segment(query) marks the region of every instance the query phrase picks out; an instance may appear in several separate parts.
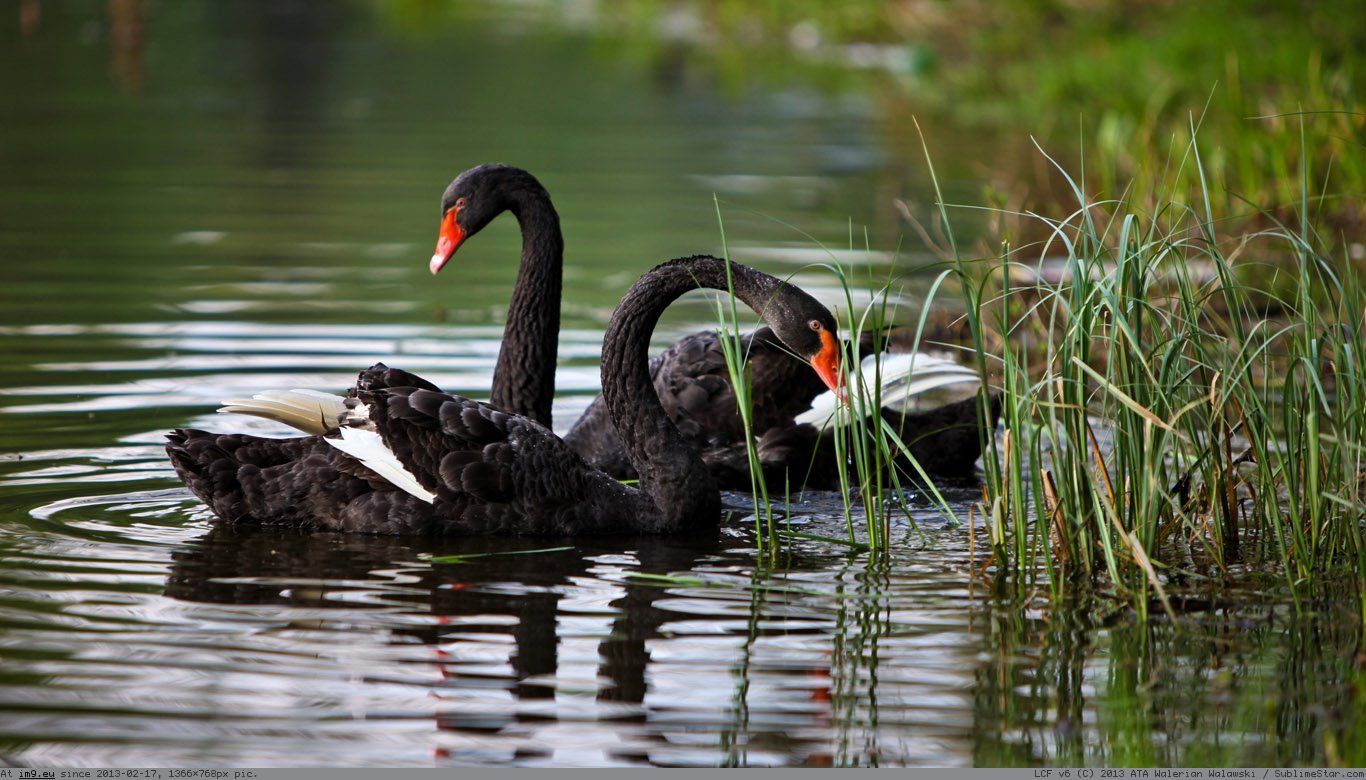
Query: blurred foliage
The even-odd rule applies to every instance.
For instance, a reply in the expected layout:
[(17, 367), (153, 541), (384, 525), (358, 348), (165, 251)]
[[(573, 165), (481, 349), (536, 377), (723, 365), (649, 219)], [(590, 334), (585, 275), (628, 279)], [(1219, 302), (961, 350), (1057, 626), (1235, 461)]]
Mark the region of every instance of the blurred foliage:
[(1366, 181), (1366, 160), (1361, 153), (1366, 117), (1359, 109), (1358, 84), (1366, 42), (1366, 26), (1359, 24), (1360, 4), (1348, 2), (1154, 2), (1032, 2), (996, 7), (964, 40), (964, 59), (948, 78), (962, 85), (962, 92), (999, 103), (1003, 121), (1021, 124), (1044, 141), (1075, 136), (1082, 126), (1088, 178), (1111, 198), (1131, 180), (1138, 191), (1190, 192), (1189, 202), (1198, 202), (1193, 165), (1174, 178), (1171, 172), (1198, 124), (1201, 155), (1215, 188), (1213, 205), (1222, 216), (1255, 211), (1251, 203), (1285, 219), (1306, 192), (1325, 198), (1316, 210), (1332, 226), (1359, 234)]
[[(974, 132), (993, 137), (996, 145), (977, 156), (989, 206), (1041, 209), (1076, 203), (1054, 171), (1030, 146), (1030, 138), (1069, 170), (1081, 170), (1093, 197), (1120, 197), (1126, 188), (1153, 193), (1152, 206), (1181, 199), (1197, 204), (1208, 195), (1214, 218), (1290, 218), (1302, 208), (1331, 234), (1359, 237), (1366, 207), (1366, 159), (1362, 147), (1366, 119), (1358, 97), (1366, 30), (1354, 0), (1211, 0), (1191, 4), (1169, 0), (1027, 0), (1002, 4), (978, 0), (884, 0), (756, 2), (745, 0), (601, 0), (595, 3), (515, 5), (526, 23), (550, 23), (614, 41), (637, 57), (667, 61), (677, 68), (707, 68), (729, 95), (742, 99), (749, 84), (787, 82), (867, 95), (887, 128), (893, 161), (919, 166), (919, 141), (910, 118), (946, 133)], [(481, 12), (429, 0), (407, 0), (387, 6), (400, 28), (425, 29)], [(1196, 137), (1209, 194), (1196, 190), (1200, 178), (1186, 154)]]

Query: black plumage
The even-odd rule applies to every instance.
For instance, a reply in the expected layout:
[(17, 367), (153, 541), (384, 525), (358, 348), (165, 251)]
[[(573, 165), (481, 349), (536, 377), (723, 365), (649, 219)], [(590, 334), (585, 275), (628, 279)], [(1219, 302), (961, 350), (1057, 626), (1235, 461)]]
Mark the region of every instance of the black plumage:
[[(518, 216), (524, 248), (491, 394), (492, 403), (550, 425), (550, 398), (554, 384), (557, 325), (528, 321), (540, 317), (558, 317), (564, 247), (557, 214), (544, 187), (527, 171), (507, 165), (485, 164), (460, 174), (444, 192), (442, 229), (431, 269), (440, 271), (462, 244), (505, 210)], [(826, 387), (808, 366), (785, 351), (766, 328), (744, 337), (743, 347), (752, 388), (755, 435), (760, 437), (764, 473), (778, 483), (824, 488), (837, 488), (833, 435), (794, 421)], [(724, 487), (746, 489), (750, 486), (743, 428), (717, 333), (708, 330), (686, 336), (651, 362), (651, 377), (666, 412), (708, 463)], [(920, 465), (931, 475), (959, 475), (971, 472), (981, 452), (981, 430), (994, 431), (999, 414), (999, 397), (991, 400), (988, 419), (982, 421), (977, 402), (950, 404), (941, 409), (896, 416), (893, 424), (905, 437)], [(599, 396), (566, 435), (566, 441), (590, 463), (622, 479), (635, 478), (635, 472)], [(872, 335), (865, 332), (859, 354), (869, 354), (874, 347)]]
[[(237, 523), (284, 523), (308, 529), (381, 533), (544, 534), (668, 533), (715, 524), (720, 516), (720, 494), (704, 462), (668, 418), (652, 388), (646, 350), (659, 314), (672, 300), (697, 287), (727, 288), (726, 263), (700, 255), (663, 264), (641, 278), (626, 294), (609, 323), (603, 347), (602, 374), (604, 402), (641, 481), (639, 489), (628, 487), (585, 462), (568, 444), (535, 420), (474, 400), (442, 393), (407, 373), (377, 365), (359, 375), (351, 404), (357, 415), (346, 425), (374, 434), (431, 497), (430, 502), (399, 487), (319, 435), (285, 440), (179, 429), (168, 436), (167, 452), (183, 480), (223, 521)], [(735, 294), (767, 320), (785, 346), (814, 362), (839, 359), (832, 351), (835, 320), (825, 308), (799, 289), (742, 265), (730, 264)]]

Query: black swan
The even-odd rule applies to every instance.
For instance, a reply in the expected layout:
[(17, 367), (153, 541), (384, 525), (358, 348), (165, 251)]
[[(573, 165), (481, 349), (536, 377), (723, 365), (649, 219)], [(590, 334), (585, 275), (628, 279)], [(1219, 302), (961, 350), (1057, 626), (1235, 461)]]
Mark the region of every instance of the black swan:
[[(444, 192), (438, 245), (429, 265), (434, 274), (442, 269), (462, 244), (506, 210), (518, 218), (523, 238), (522, 259), (492, 386), (491, 402), (550, 425), (564, 247), (558, 217), (546, 190), (530, 172), (508, 165), (483, 164), (460, 174)], [(766, 477), (820, 489), (838, 487), (833, 430), (804, 424), (797, 419), (830, 384), (830, 377), (815, 376), (785, 351), (767, 328), (746, 336), (742, 344), (752, 382), (754, 421)], [(750, 488), (744, 431), (717, 333), (708, 331), (686, 336), (651, 362), (651, 375), (666, 412), (684, 434), (700, 450), (724, 488)], [(929, 474), (952, 476), (970, 473), (981, 452), (979, 402), (969, 399), (922, 412), (887, 407), (881, 414), (900, 434), (909, 451)], [(564, 437), (589, 463), (621, 479), (636, 477), (600, 396)], [(961, 367), (940, 373), (941, 384), (978, 380), (975, 373)], [(991, 397), (985, 428), (994, 430), (1000, 409), (1000, 397)], [(861, 335), (860, 354), (869, 355), (874, 347), (871, 333)], [(252, 413), (249, 402), (236, 410)]]
[(406, 373), (378, 365), (361, 373), (350, 398), (321, 401), (320, 411), (340, 411), (339, 420), (320, 423), (338, 433), (281, 440), (183, 429), (169, 433), (167, 451), (182, 481), (225, 522), (290, 524), (307, 529), (379, 533), (544, 534), (670, 533), (717, 524), (721, 511), (719, 490), (706, 465), (668, 417), (652, 387), (647, 353), (650, 336), (664, 307), (684, 293), (702, 287), (727, 290), (727, 264), (735, 295), (762, 316), (780, 340), (824, 377), (838, 377), (840, 354), (835, 321), (828, 310), (800, 289), (752, 269), (703, 255), (662, 263), (634, 284), (613, 313), (604, 338), (601, 369), (604, 401), (640, 479), (640, 489), (628, 487), (586, 463), (568, 444), (535, 420), (484, 403), (446, 394)]

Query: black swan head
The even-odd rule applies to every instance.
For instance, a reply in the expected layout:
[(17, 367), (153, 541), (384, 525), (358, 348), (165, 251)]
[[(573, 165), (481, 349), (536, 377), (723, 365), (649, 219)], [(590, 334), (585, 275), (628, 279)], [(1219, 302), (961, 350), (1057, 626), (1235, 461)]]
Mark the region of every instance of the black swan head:
[(838, 328), (831, 311), (803, 292), (801, 295), (774, 295), (763, 308), (755, 308), (768, 324), (771, 330), (785, 346), (809, 363), (826, 386), (842, 397), (840, 358), (843, 349), (838, 334)]
[[(525, 219), (532, 207), (554, 214), (547, 191), (533, 175), (523, 169), (499, 163), (487, 163), (465, 171), (452, 181), (443, 195), (441, 209), (442, 218), (437, 246), (429, 267), (433, 274), (439, 272), (464, 242), (477, 233), (504, 211), (511, 211), (521, 220)], [(553, 218), (556, 228), (554, 232), (558, 235), (558, 218)]]
[(500, 408), (530, 417), (545, 425), (550, 425), (559, 327), (564, 245), (557, 214), (546, 189), (529, 172), (509, 165), (489, 163), (478, 166), (459, 175), (446, 190), (442, 199), (442, 218), (437, 246), (428, 268), (435, 274), (443, 268), (461, 245), (504, 211), (514, 213), (521, 227), (523, 244), (517, 282), (508, 306), (505, 330), (491, 389), (491, 401)]

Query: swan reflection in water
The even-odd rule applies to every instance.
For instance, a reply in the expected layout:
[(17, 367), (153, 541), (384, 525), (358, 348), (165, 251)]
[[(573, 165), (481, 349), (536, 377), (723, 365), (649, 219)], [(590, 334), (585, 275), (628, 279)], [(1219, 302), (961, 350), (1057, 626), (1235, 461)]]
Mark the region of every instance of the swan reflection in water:
[[(667, 575), (705, 570), (732, 572), (754, 564), (741, 545), (714, 530), (668, 537), (624, 536), (605, 540), (483, 537), (456, 539), (305, 533), (278, 527), (217, 525), (175, 557), (164, 595), (181, 601), (253, 608), (231, 612), (235, 619), (271, 625), (254, 633), (253, 645), (262, 646), (266, 636), (283, 657), (314, 652), (333, 655), (345, 680), (319, 679), (316, 659), (302, 669), (315, 700), (339, 702), (316, 713), (318, 718), (434, 718), (433, 752), (440, 761), (518, 763), (591, 748), (572, 739), (576, 722), (612, 721), (610, 745), (597, 746), (611, 762), (670, 764), (677, 761), (678, 739), (696, 741), (705, 730), (718, 745), (735, 705), (742, 677), (717, 658), (678, 658), (665, 650), (665, 677), (692, 669), (688, 696), (675, 699), (655, 685), (654, 704), (646, 704), (651, 691), (651, 647), (672, 642), (668, 622), (687, 620), (694, 636), (740, 644), (729, 618), (710, 626), (656, 602), (677, 599), (681, 590), (637, 575)], [(751, 730), (784, 744), (799, 762), (825, 763), (828, 694), (802, 696), (807, 713)], [(377, 692), (396, 685), (408, 687), (417, 712), (395, 712)], [(355, 686), (376, 689), (377, 702), (370, 711)], [(828, 679), (828, 669), (806, 669), (804, 681)], [(446, 555), (469, 556), (454, 564), (425, 562)]]

